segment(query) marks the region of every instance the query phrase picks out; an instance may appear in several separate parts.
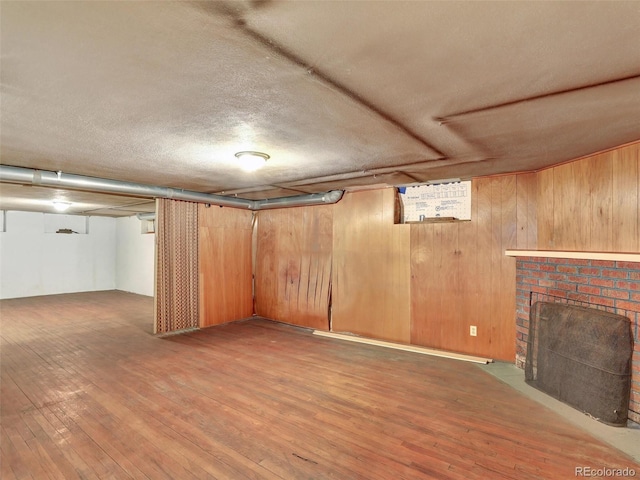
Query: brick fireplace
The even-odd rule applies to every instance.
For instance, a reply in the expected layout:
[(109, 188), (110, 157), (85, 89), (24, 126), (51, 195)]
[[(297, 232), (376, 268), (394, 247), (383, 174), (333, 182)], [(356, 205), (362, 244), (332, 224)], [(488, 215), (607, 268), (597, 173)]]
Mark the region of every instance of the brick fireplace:
[(569, 256), (589, 256), (589, 254), (574, 255), (579, 252), (535, 252), (507, 251), (507, 255), (516, 255), (516, 365), (523, 369), (526, 355), (529, 319), (530, 292), (557, 297), (570, 301), (583, 302), (610, 308), (609, 310), (626, 316), (630, 319), (634, 346), (632, 362), (631, 394), (629, 408), (629, 419), (640, 424), (640, 259), (640, 255), (630, 254), (593, 254), (606, 259), (576, 258), (562, 258), (563, 253)]

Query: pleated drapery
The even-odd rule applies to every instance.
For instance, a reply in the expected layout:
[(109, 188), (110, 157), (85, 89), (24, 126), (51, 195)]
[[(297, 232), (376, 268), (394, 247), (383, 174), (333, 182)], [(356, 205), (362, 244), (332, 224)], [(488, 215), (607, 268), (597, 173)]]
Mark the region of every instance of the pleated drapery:
[(165, 333), (199, 327), (198, 244), (198, 209), (195, 203), (158, 198), (156, 218), (156, 277), (155, 320), (154, 333)]

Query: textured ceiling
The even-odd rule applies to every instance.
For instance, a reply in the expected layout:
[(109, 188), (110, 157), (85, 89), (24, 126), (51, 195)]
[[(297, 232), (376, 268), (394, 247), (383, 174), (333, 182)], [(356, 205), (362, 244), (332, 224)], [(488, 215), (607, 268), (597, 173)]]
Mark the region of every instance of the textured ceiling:
[[(367, 185), (398, 185), (437, 179), (533, 170), (640, 139), (640, 2), (275, 2), (4, 2), (0, 2), (1, 77), (1, 160), (3, 164), (259, 199)], [(47, 210), (49, 199), (64, 198), (74, 203), (75, 212), (122, 216), (150, 208), (144, 200), (4, 184), (0, 187), (0, 209)], [(261, 171), (248, 174), (236, 166), (234, 152), (259, 149), (272, 157)]]

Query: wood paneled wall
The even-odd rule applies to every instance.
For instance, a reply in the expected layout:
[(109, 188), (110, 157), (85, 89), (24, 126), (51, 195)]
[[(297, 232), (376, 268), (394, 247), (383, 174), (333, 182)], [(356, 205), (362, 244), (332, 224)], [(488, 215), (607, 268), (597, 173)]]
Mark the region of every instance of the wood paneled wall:
[(640, 142), (628, 146), (538, 172), (538, 245), (539, 249), (621, 252), (640, 252)]
[(200, 327), (206, 327), (249, 317), (253, 314), (252, 281), (252, 220), (253, 216), (251, 211), (226, 207), (222, 208), (215, 206), (208, 208), (203, 204), (198, 205), (199, 236)]
[(409, 225), (394, 225), (395, 189), (389, 188), (348, 193), (334, 207), (333, 259), (332, 330), (338, 332), (350, 332), (365, 336), (406, 343), (410, 343), (410, 307), (411, 303), (410, 278)]
[(267, 318), (311, 328), (325, 330), (329, 330), (329, 305), (331, 290), (331, 265), (333, 221), (333, 205), (301, 207), (262, 211), (258, 212), (257, 252), (255, 270), (255, 299), (256, 313)]
[[(268, 318), (324, 330), (328, 329), (328, 308), (332, 307), (332, 330), (388, 340), (440, 348), (513, 361), (515, 354), (515, 260), (504, 255), (505, 249), (554, 249), (640, 252), (640, 143), (535, 173), (479, 178), (472, 181), (472, 221), (447, 224), (394, 225), (395, 189), (380, 189), (348, 193), (334, 206), (306, 207), (258, 212), (256, 271), (256, 313)], [(206, 326), (250, 315), (250, 284), (241, 279), (251, 278), (251, 212), (213, 208), (200, 211), (213, 216), (201, 223), (201, 257), (213, 259), (201, 283), (209, 294), (203, 296)], [(469, 336), (469, 325), (477, 325), (478, 337)], [(232, 276), (237, 287), (223, 286)]]
[[(515, 259), (504, 256), (504, 250), (510, 248), (535, 248), (536, 227), (535, 220), (535, 174), (526, 174), (474, 179), (472, 183), (472, 221), (443, 224), (411, 224), (411, 343), (513, 361), (515, 351)], [(470, 325), (477, 326), (477, 337), (470, 336)]]

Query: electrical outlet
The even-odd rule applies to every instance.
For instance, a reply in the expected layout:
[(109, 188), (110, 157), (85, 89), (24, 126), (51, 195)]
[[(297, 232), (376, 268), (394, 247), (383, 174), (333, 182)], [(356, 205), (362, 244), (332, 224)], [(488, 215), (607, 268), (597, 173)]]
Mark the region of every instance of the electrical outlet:
[(470, 336), (477, 336), (477, 327), (475, 325), (471, 325), (470, 328)]

